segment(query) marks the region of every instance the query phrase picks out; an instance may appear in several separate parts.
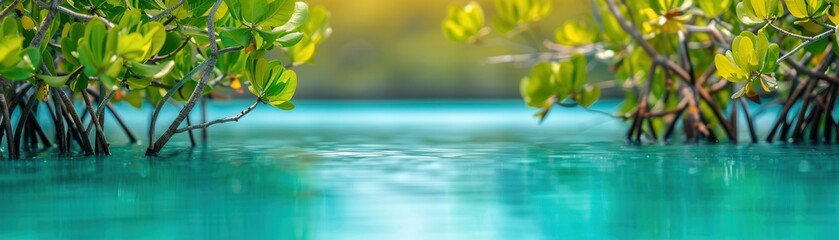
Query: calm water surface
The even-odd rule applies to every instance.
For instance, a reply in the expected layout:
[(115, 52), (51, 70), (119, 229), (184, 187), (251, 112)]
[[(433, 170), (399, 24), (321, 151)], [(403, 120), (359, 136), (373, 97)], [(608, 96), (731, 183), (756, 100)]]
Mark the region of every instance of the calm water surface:
[[(661, 238), (695, 239), (834, 238), (839, 225), (839, 147), (774, 145), (626, 146), (620, 137), (626, 126), (606, 117), (573, 110), (560, 110), (541, 127), (530, 117), (532, 113), (517, 102), (351, 102), (347, 103), (301, 102), (294, 112), (279, 112), (263, 106), (241, 123), (213, 128), (210, 143), (192, 150), (185, 136), (178, 136), (158, 158), (143, 157), (144, 146), (127, 145), (123, 136), (113, 128), (114, 156), (102, 158), (89, 157), (51, 158), (52, 153), (44, 153), (23, 161), (0, 160), (0, 238), (5, 239), (479, 239), (638, 239)], [(211, 114), (219, 117), (237, 113), (247, 102), (215, 104)], [(126, 109), (125, 114), (141, 133), (149, 112)]]

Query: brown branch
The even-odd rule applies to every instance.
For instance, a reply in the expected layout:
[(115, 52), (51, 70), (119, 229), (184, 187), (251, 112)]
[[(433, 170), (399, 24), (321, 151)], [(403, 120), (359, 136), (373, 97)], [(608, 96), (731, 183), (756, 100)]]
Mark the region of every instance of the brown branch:
[(78, 141), (87, 155), (93, 155), (93, 149), (90, 143), (89, 139), (81, 137), (84, 136), (89, 136), (89, 135), (84, 128), (84, 126), (81, 121), (70, 98), (66, 95), (64, 91), (59, 89), (53, 89), (53, 93), (57, 93), (60, 98), (62, 104), (62, 107), (68, 115), (68, 121), (72, 119), (72, 122), (75, 127), (74, 128), (78, 133), (79, 137)]
[(821, 71), (815, 71), (789, 58), (784, 61), (799, 73), (801, 74), (808, 75), (817, 79), (825, 80), (835, 85), (839, 85), (839, 80), (836, 76), (832, 76), (828, 75)]
[[(96, 149), (100, 150), (106, 155), (110, 155), (107, 138), (105, 138), (104, 133), (104, 129), (100, 121), (99, 122), (100, 117), (93, 109), (91, 101), (88, 96), (89, 94), (85, 92), (80, 93), (82, 94), (82, 98), (85, 104), (85, 108), (91, 117), (89, 125), (86, 129), (86, 133), (90, 134), (92, 126), (96, 129), (95, 136), (97, 145)], [(90, 136), (85, 135), (85, 139)]]
[[(678, 75), (679, 78), (687, 83), (693, 85), (690, 81), (693, 77), (689, 72), (668, 58), (661, 55), (649, 44), (637, 30), (627, 23), (623, 15), (618, 8), (614, 0), (605, 0), (606, 3), (610, 11), (618, 21), (622, 29), (630, 35), (645, 51), (651, 58), (656, 63)], [(698, 92), (700, 97), (713, 108), (715, 116), (719, 119), (721, 124), (726, 132), (733, 137), (733, 133), (728, 123), (725, 119), (719, 107), (708, 92), (700, 86), (694, 86), (694, 90)]]
[(740, 102), (741, 106), (746, 118), (747, 124), (752, 142), (753, 143), (758, 143), (758, 138), (757, 136), (753, 118), (748, 106), (748, 104), (744, 98), (740, 98)]
[(13, 140), (13, 130), (12, 130), (10, 117), (9, 108), (7, 104), (6, 97), (3, 91), (0, 91), (0, 109), (0, 113), (2, 113), (2, 124), (5, 131), (5, 135), (7, 140), (8, 156), (11, 159), (16, 159), (19, 157), (19, 153), (15, 150), (17, 149), (15, 142)]
[[(24, 127), (28, 120), (28, 119), (32, 117), (30, 113), (32, 109), (37, 101), (36, 98), (36, 94), (31, 94), (29, 99), (26, 103), (25, 107), (24, 107), (20, 116), (20, 120), (18, 121), (14, 136), (14, 142), (18, 149), (15, 149), (16, 152), (19, 152), (20, 144)], [(39, 85), (41, 84), (43, 83), (39, 83)], [(40, 86), (37, 87), (40, 88)]]

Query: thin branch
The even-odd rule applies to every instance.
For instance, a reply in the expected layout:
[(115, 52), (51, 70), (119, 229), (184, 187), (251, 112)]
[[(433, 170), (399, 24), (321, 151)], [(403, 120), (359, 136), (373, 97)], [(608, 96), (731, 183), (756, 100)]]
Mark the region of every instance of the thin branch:
[(679, 113), (680, 112), (685, 108), (687, 107), (689, 103), (688, 99), (682, 99), (674, 110), (664, 111), (648, 112), (641, 116), (647, 118), (663, 117)]
[[(818, 41), (828, 37), (832, 35), (836, 32), (836, 29), (830, 29), (830, 30), (808, 39), (805, 39), (806, 41), (800, 44), (793, 49), (782, 56), (775, 62), (779, 64), (787, 59), (802, 49)], [(771, 24), (770, 24), (770, 26), (775, 26)]]
[(168, 89), (172, 89), (172, 87), (163, 83), (159, 81), (151, 81), (150, 85), (148, 86), (155, 87)]
[(545, 53), (521, 54), (516, 54), (496, 56), (491, 57), (487, 58), (486, 63), (489, 64), (517, 63), (533, 64), (533, 63), (545, 61), (558, 61), (570, 59), (574, 54), (566, 54), (554, 52), (547, 52)]
[(768, 25), (779, 32), (785, 35), (800, 39), (806, 41), (811, 41), (815, 40), (815, 37), (806, 36), (794, 33), (793, 33), (775, 25), (771, 23), (768, 24)]
[(208, 122), (183, 128), (176, 130), (175, 133), (181, 133), (198, 129), (203, 129), (209, 127), (213, 125), (225, 123), (230, 122), (237, 122), (243, 117), (249, 113), (257, 107), (261, 102), (260, 100), (257, 100), (249, 107), (238, 114), (237, 115)]
[(814, 18), (809, 19), (814, 22), (823, 27), (830, 29), (836, 29), (836, 26), (825, 23), (820, 20)]
[(825, 80), (835, 85), (839, 85), (839, 79), (835, 76), (828, 75), (821, 71), (815, 71), (791, 59), (784, 59), (787, 64), (789, 65), (799, 73), (801, 74), (808, 75), (817, 79)]
[(155, 21), (159, 19), (164, 16), (168, 15), (169, 14), (182, 5), (187, 1), (185, 0), (181, 0), (171, 7), (156, 15), (151, 17), (150, 20), (151, 21)]
[[(108, 28), (114, 28), (115, 24), (104, 18), (99, 16), (89, 15), (75, 12), (71, 10), (61, 6), (52, 6), (40, 0), (33, 0), (44, 9), (54, 9), (66, 15), (85, 21), (89, 21), (95, 18), (100, 20), (104, 22)], [(59, 3), (63, 1), (57, 0), (52, 0)]]
[(1, 19), (5, 18), (7, 14), (11, 12), (12, 8), (13, 10), (17, 4), (18, 4), (19, 0), (14, 0), (12, 3), (1, 11), (0, 12), (0, 19)]
[(236, 46), (234, 47), (230, 47), (219, 50), (216, 50), (218, 55), (224, 54), (237, 51), (244, 49), (244, 47), (240, 46)]
[(187, 36), (182, 44), (177, 47), (176, 49), (171, 52), (164, 55), (159, 56), (155, 56), (146, 62), (149, 63), (155, 63), (161, 60), (169, 58), (175, 55), (185, 48), (191, 40), (192, 38), (191, 36)]
[[(616, 119), (625, 120), (628, 118), (627, 117), (615, 115), (611, 114), (611, 113), (599, 110), (588, 108), (583, 107), (582, 109), (589, 112), (598, 114), (610, 117)], [(567, 108), (573, 108), (581, 106), (577, 103), (558, 103), (555, 105)]]
[[(207, 111), (208, 97), (202, 97), (201, 100), (201, 122), (202, 124), (207, 122)], [(202, 142), (206, 143), (208, 139), (208, 130), (209, 129), (205, 128), (201, 130), (201, 138)]]

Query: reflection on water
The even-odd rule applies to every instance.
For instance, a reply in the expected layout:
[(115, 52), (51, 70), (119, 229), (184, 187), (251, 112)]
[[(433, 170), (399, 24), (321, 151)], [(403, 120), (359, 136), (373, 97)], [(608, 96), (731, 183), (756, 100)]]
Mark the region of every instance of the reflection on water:
[[(557, 119), (537, 127), (518, 103), (489, 102), (481, 103), (364, 103), (350, 104), (308, 103), (291, 113), (275, 113), (266, 108), (242, 123), (213, 130), (211, 144), (190, 151), (181, 137), (157, 158), (138, 157), (144, 146), (117, 146), (112, 157), (52, 159), (37, 156), (27, 161), (0, 161), (0, 239), (126, 239), (212, 238), (421, 239), (662, 238), (831, 238), (839, 224), (839, 175), (836, 164), (839, 148), (832, 146), (747, 145), (670, 146), (627, 147), (616, 138), (623, 126), (602, 117), (569, 110), (558, 114), (580, 116), (579, 120)], [(219, 106), (212, 112), (221, 116), (241, 108), (239, 103)], [(145, 113), (138, 113), (138, 125)]]

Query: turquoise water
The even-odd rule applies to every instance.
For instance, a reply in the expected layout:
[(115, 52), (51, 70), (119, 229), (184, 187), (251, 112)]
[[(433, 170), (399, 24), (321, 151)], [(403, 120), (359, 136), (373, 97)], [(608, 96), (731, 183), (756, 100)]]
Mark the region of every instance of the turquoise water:
[[(625, 125), (609, 118), (576, 110), (561, 110), (541, 127), (529, 116), (533, 113), (516, 102), (300, 102), (294, 112), (279, 112), (264, 106), (240, 123), (213, 128), (209, 144), (190, 150), (186, 136), (178, 136), (158, 158), (142, 157), (145, 145), (127, 145), (123, 136), (113, 127), (114, 156), (55, 159), (45, 152), (24, 161), (0, 160), (0, 238), (5, 239), (534, 239), (627, 239), (678, 238), (695, 239), (834, 238), (839, 224), (839, 148), (832, 146), (750, 145), (626, 146), (621, 139)], [(218, 117), (236, 114), (247, 102), (214, 104), (211, 114)], [(148, 118), (147, 111), (125, 110), (123, 114), (141, 131)]]

